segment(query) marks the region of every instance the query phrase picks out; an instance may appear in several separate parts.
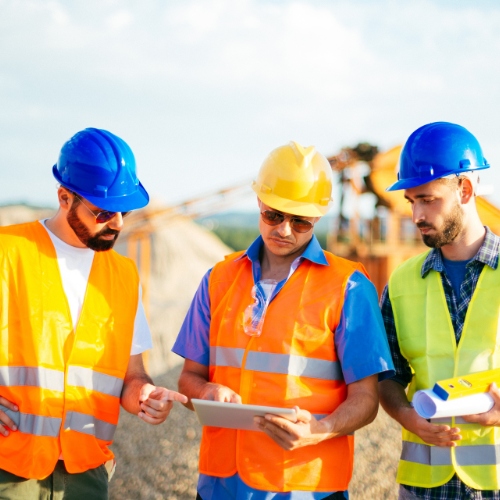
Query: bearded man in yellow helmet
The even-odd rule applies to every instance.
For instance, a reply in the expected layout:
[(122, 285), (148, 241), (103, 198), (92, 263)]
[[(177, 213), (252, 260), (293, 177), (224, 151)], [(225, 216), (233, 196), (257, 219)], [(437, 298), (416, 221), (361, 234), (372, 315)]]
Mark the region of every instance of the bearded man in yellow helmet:
[(354, 431), (370, 423), (376, 416), (378, 405), (377, 381), (394, 374), (375, 289), (362, 266), (323, 251), (313, 233), (314, 224), (328, 211), (332, 201), (332, 173), (328, 160), (313, 147), (304, 148), (295, 141), (272, 151), (263, 164), (253, 188), (258, 196), (260, 237), (245, 251), (231, 254), (205, 274), (173, 348), (185, 361), (178, 387), (190, 400), (186, 407), (193, 409), (191, 399), (197, 399), (290, 408), (295, 408), (298, 419), (296, 423), (271, 414), (254, 419), (259, 432), (204, 426), (200, 455), (200, 476), (198, 486), (198, 500), (309, 500), (346, 498), (353, 465)]

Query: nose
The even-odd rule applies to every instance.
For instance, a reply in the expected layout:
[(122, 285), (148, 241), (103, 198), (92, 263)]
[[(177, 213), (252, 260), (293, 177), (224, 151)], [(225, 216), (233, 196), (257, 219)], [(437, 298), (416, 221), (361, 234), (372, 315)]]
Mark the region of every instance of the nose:
[(123, 218), (121, 212), (117, 212), (110, 220), (108, 223), (108, 227), (111, 229), (119, 231), (123, 228)]
[(421, 207), (419, 203), (413, 203), (412, 206), (412, 222), (416, 224), (425, 220), (425, 216), (424, 212)]
[(289, 219), (285, 219), (278, 227), (277, 230), (280, 236), (282, 237), (286, 237), (292, 234), (292, 231)]

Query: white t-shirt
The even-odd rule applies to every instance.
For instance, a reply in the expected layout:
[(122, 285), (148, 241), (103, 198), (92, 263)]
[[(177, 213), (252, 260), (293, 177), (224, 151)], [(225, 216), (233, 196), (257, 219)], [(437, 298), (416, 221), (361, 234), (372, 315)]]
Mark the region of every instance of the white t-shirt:
[[(83, 305), (88, 281), (92, 265), (95, 252), (88, 248), (80, 248), (69, 245), (60, 239), (49, 230), (45, 224), (46, 219), (40, 222), (47, 231), (55, 248), (64, 291), (67, 297), (74, 330), (78, 322)], [(137, 310), (135, 318), (131, 355), (136, 355), (152, 348), (152, 341), (151, 334), (142, 302), (142, 290), (139, 283), (139, 298)]]

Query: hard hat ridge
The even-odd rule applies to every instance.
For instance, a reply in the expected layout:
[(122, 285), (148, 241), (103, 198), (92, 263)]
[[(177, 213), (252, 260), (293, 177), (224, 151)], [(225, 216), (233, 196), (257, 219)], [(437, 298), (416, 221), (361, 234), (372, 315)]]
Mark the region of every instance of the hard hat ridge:
[(298, 163), (301, 168), (307, 168), (310, 164), (313, 158), (316, 153), (316, 147), (312, 146), (305, 148), (295, 141), (291, 141), (290, 144), (296, 155)]

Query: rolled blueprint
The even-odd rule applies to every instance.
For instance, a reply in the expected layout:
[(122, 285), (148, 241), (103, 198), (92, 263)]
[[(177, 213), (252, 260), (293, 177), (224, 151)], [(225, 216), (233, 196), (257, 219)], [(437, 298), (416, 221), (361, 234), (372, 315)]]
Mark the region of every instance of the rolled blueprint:
[(438, 396), (430, 389), (417, 391), (414, 395), (412, 403), (414, 408), (420, 416), (427, 419), (436, 418), (452, 417), (483, 413), (488, 411), (493, 407), (494, 403), (493, 399), (489, 393), (482, 393), (455, 399), (445, 401)]

